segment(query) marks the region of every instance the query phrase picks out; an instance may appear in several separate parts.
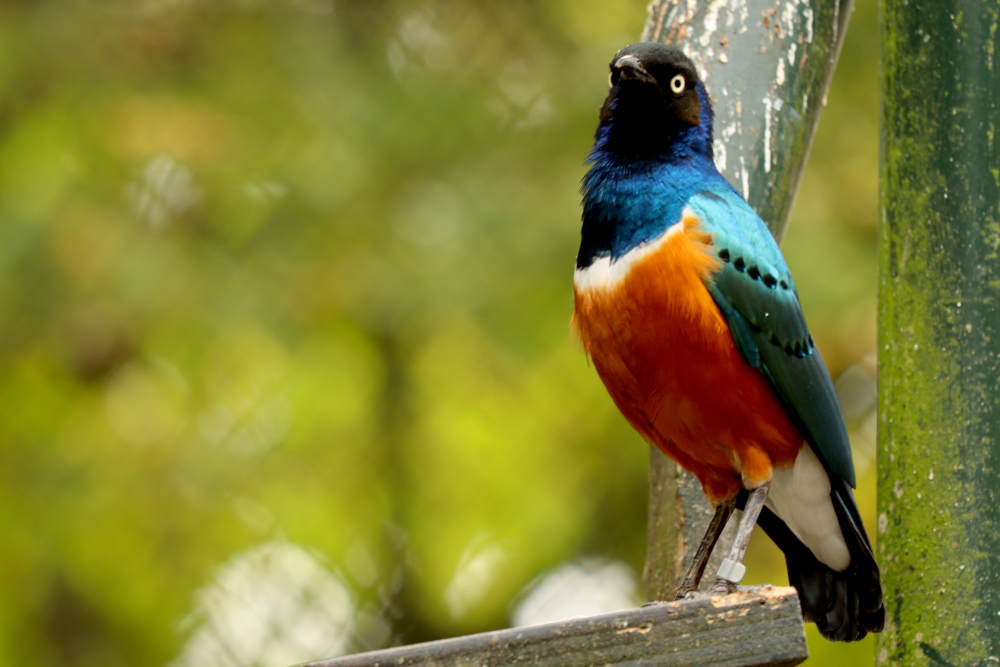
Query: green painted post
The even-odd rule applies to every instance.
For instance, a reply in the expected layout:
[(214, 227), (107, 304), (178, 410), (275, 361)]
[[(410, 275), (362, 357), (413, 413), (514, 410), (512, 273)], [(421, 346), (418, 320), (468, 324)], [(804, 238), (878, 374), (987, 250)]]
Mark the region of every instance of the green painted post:
[(887, 628), (878, 640), (878, 664), (985, 665), (1000, 662), (1000, 360), (1000, 31), (1000, 5), (994, 0), (882, 0), (882, 118), (879, 334), (879, 490), (878, 545), (886, 592)]

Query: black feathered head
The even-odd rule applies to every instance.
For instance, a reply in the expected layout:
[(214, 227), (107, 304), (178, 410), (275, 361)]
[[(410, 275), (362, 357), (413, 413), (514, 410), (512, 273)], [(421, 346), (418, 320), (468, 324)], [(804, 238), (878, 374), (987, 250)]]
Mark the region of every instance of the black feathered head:
[(670, 148), (694, 150), (711, 155), (711, 110), (707, 93), (691, 60), (678, 48), (658, 43), (643, 42), (626, 46), (615, 55), (610, 64), (610, 90), (600, 112), (601, 127), (609, 127), (608, 138), (614, 147), (635, 153), (660, 152)]

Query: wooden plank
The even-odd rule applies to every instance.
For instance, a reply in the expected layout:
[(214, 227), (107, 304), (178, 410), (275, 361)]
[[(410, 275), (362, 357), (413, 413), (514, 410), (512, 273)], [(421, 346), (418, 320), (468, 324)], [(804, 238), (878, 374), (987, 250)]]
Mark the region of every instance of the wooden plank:
[(729, 666), (758, 665), (796, 665), (808, 656), (798, 599), (793, 587), (751, 587), (725, 596), (700, 596), (694, 599), (651, 604), (640, 608), (554, 623), (496, 631), (376, 651), (311, 663), (304, 667), (352, 667), (386, 665), (499, 665), (522, 664), (557, 665), (628, 664), (715, 665)]
[[(647, 558), (644, 571), (647, 600), (668, 600), (673, 598), (677, 583), (690, 564), (701, 540), (714, 514), (714, 510), (707, 500), (697, 479), (654, 447), (650, 447), (650, 486), (648, 512)], [(716, 583), (715, 575), (723, 559), (727, 557), (738, 524), (739, 510), (723, 532), (711, 555), (699, 588), (706, 593)]]

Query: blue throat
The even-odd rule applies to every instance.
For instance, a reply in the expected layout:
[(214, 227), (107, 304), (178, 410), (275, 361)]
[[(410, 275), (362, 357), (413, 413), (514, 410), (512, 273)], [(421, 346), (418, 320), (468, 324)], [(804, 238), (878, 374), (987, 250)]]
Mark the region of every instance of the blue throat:
[(718, 172), (714, 164), (712, 146), (712, 110), (703, 84), (698, 82), (697, 90), (701, 104), (699, 125), (686, 127), (670, 135), (658, 135), (649, 125), (620, 127), (615, 117), (617, 99), (609, 100), (609, 118), (599, 125), (588, 161), (592, 164), (583, 180), (583, 220), (581, 244), (576, 263), (577, 268), (584, 268), (600, 257), (609, 257), (613, 261), (638, 245), (655, 239), (679, 219), (686, 202), (698, 191), (731, 191), (731, 187)]

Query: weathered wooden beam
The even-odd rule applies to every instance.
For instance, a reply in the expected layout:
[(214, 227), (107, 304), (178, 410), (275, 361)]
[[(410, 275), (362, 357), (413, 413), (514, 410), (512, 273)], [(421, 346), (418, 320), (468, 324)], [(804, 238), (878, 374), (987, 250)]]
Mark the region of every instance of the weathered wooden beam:
[(303, 667), (353, 667), (383, 665), (444, 665), (465, 664), (488, 665), (530, 664), (547, 665), (582, 665), (628, 663), (687, 665), (794, 665), (803, 661), (808, 655), (798, 598), (793, 588), (764, 586), (747, 589), (724, 596), (705, 596), (561, 622), (496, 631), (376, 651), (311, 663)]

